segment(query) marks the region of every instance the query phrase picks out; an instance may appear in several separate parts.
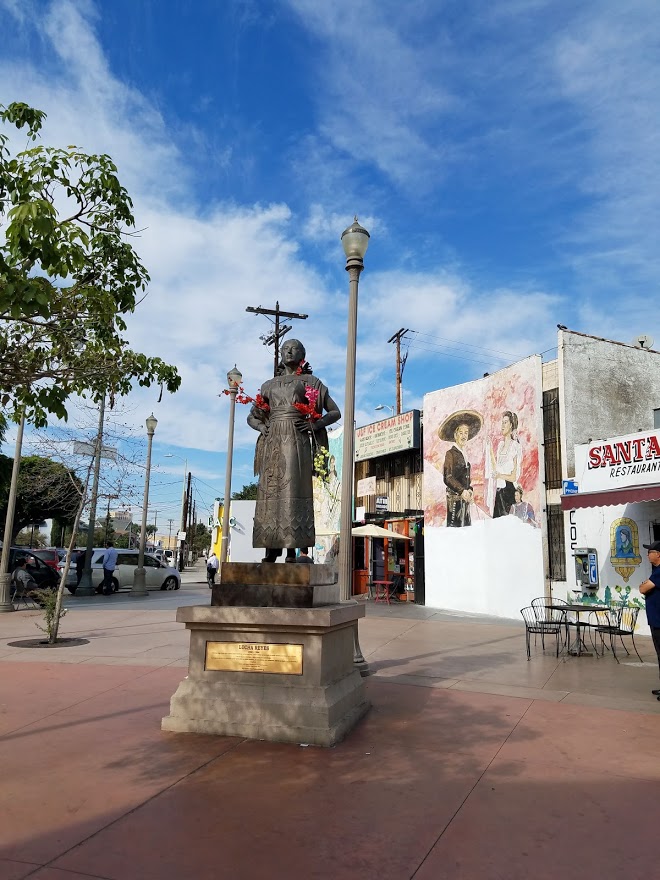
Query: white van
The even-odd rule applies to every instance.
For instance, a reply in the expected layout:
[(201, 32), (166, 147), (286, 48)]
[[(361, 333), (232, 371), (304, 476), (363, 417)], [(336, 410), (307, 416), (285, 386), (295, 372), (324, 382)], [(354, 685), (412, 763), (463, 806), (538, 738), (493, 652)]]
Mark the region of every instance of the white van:
[[(165, 560), (161, 561), (152, 554), (145, 553), (144, 558), (146, 589), (173, 590), (179, 590), (181, 582), (179, 573), (176, 568), (169, 566)], [(138, 550), (117, 549), (117, 563), (112, 577), (113, 593), (122, 588), (132, 588), (135, 570), (138, 565)], [(92, 571), (92, 585), (100, 592), (103, 576), (103, 566), (102, 561), (106, 548), (96, 548), (93, 552), (91, 565)], [(68, 587), (71, 593), (75, 591), (73, 587)]]

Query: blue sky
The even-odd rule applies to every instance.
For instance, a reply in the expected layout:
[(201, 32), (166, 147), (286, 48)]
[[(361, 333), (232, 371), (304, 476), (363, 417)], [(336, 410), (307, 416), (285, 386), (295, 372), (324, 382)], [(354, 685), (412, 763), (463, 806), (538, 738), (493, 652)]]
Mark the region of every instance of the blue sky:
[[(654, 315), (660, 269), (660, 57), (657, 51), (660, 23), (656, 0), (566, 2), (538, 0), (407, 0), (333, 0), (111, 0), (0, 0), (0, 101), (25, 100), (49, 113), (43, 142), (108, 152), (132, 196), (142, 237), (135, 243), (152, 276), (149, 295), (129, 324), (132, 345), (178, 364), (184, 378), (180, 393), (157, 404), (154, 393), (133, 394), (122, 417), (138, 432), (152, 407), (159, 420), (154, 449), (153, 503), (165, 516), (176, 510), (181, 495), (175, 484), (187, 459), (196, 480), (201, 507), (223, 492), (228, 399), (218, 396), (227, 369), (237, 362), (252, 393), (269, 374), (270, 354), (258, 338), (269, 329), (265, 318), (245, 313), (246, 306), (280, 307), (310, 314), (290, 332), (303, 340), (313, 367), (342, 406), (348, 285), (339, 237), (356, 212), (372, 234), (360, 287), (357, 423), (373, 421), (377, 403), (394, 404), (394, 348), (386, 340), (402, 326), (412, 329), (404, 378), (404, 408), (420, 407), (425, 392), (473, 379), (536, 351), (552, 358), (557, 325), (627, 342), (643, 331), (660, 338)], [(253, 436), (238, 411), (234, 487), (250, 482)]]

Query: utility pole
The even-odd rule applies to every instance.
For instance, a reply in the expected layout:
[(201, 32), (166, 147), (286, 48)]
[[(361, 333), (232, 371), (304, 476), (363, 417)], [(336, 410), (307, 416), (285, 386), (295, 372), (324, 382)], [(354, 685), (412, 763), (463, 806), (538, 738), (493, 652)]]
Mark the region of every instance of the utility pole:
[(402, 392), (401, 385), (403, 372), (408, 355), (407, 351), (402, 360), (400, 348), (401, 341), (409, 330), (401, 327), (387, 342), (396, 344), (396, 413), (400, 415), (402, 408)]
[[(188, 511), (188, 501), (191, 483), (191, 473), (188, 471), (187, 478), (187, 487), (184, 493), (181, 524), (181, 532), (186, 534), (186, 539), (188, 539), (187, 531)], [(179, 571), (183, 572), (185, 565), (185, 558), (186, 540), (181, 540), (180, 544), (179, 559)]]
[(168, 550), (171, 550), (171, 539), (173, 523), (173, 519), (169, 518), (171, 519), (168, 519), (169, 528), (168, 543)]
[(260, 306), (256, 307), (247, 307), (246, 311), (258, 314), (269, 315), (275, 315), (274, 326), (274, 332), (260, 337), (265, 345), (274, 344), (274, 376), (276, 375), (279, 362), (280, 340), (292, 327), (289, 325), (280, 325), (280, 317), (295, 319), (307, 319), (308, 315), (304, 314), (282, 311), (279, 306), (279, 302), (277, 300), (275, 310), (267, 309)]

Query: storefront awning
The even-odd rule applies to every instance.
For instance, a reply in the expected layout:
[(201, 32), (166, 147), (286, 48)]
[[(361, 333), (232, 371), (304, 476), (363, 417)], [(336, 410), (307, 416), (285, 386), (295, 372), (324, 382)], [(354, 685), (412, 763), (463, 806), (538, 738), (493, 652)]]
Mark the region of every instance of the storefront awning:
[(660, 501), (660, 484), (639, 486), (608, 490), (604, 491), (580, 493), (561, 496), (561, 504), (562, 510), (568, 510), (597, 507), (648, 501)]

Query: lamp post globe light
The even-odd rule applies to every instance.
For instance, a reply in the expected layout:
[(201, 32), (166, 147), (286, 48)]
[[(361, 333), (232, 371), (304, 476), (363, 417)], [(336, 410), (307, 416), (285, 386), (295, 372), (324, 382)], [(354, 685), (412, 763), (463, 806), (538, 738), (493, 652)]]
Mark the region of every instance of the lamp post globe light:
[(220, 563), (221, 565), (228, 560), (229, 527), (229, 514), (231, 494), (231, 486), (233, 451), (235, 407), (237, 393), (242, 381), (242, 375), (235, 365), (227, 374), (228, 391), (230, 398), (230, 405), (227, 450), (225, 484), (222, 523), (222, 529)]
[(151, 461), (152, 443), (157, 424), (157, 420), (152, 413), (146, 420), (146, 424), (148, 439), (146, 462), (145, 485), (142, 512), (142, 523), (138, 559), (138, 566), (134, 573), (133, 584), (129, 595), (142, 598), (148, 596), (146, 588), (146, 575), (144, 567), (144, 558), (146, 538)]
[[(342, 601), (350, 601), (352, 594), (352, 525), (355, 433), (354, 428), (358, 294), (359, 278), (364, 266), (363, 259), (368, 247), (370, 236), (368, 231), (360, 225), (356, 216), (352, 225), (342, 233), (341, 240), (346, 258), (346, 269), (349, 274), (349, 297), (345, 385), (342, 480), (341, 485), (341, 517), (340, 524), (339, 573), (340, 595)], [(366, 665), (360, 649), (356, 622), (354, 633), (354, 662), (359, 665), (361, 673), (366, 674)]]

